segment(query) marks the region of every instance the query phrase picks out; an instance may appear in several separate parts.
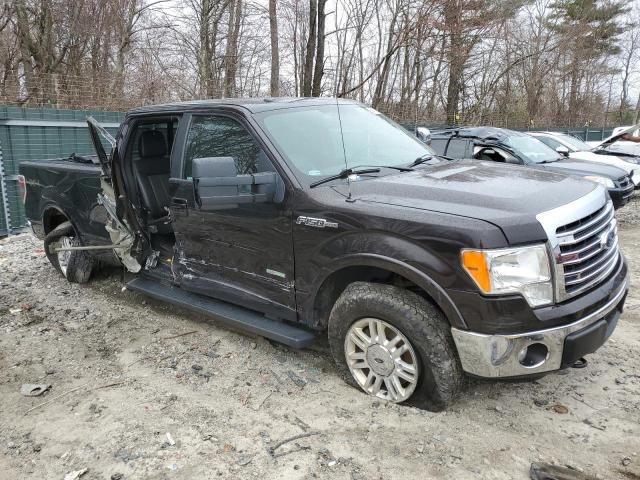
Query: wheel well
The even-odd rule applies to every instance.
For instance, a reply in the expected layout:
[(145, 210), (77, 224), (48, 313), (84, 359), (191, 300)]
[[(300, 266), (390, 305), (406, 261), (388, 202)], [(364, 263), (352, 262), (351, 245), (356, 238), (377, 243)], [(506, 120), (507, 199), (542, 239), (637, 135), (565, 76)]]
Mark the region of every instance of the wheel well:
[(49, 208), (44, 212), (43, 219), (43, 224), (44, 234), (46, 235), (58, 226), (64, 222), (69, 220), (62, 212), (55, 208)]
[(322, 327), (326, 327), (331, 309), (338, 298), (349, 284), (359, 281), (392, 285), (408, 289), (421, 296), (438, 308), (438, 306), (426, 291), (410, 280), (396, 273), (383, 268), (366, 266), (353, 266), (341, 269), (329, 275), (324, 281), (315, 297), (313, 310), (314, 324)]

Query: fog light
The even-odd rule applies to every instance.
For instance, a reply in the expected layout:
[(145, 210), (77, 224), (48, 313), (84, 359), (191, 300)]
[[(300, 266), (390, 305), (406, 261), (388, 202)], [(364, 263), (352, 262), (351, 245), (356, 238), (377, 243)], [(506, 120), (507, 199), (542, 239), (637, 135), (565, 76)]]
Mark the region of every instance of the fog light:
[(547, 346), (541, 343), (534, 343), (527, 346), (520, 351), (518, 355), (518, 359), (520, 364), (527, 368), (534, 368), (543, 364), (547, 359), (549, 354), (549, 350)]

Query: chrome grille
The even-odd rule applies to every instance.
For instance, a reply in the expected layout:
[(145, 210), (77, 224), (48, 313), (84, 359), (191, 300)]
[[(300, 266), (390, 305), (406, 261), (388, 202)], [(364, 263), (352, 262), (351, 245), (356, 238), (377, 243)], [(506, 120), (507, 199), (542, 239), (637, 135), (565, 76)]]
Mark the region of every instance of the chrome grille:
[(617, 229), (612, 202), (608, 203), (591, 214), (570, 223), (557, 228), (555, 234), (559, 250), (556, 256), (556, 263), (563, 268), (559, 269), (564, 281), (564, 289), (560, 288), (564, 298), (569, 298), (583, 292), (596, 285), (606, 278), (616, 266), (619, 256)]

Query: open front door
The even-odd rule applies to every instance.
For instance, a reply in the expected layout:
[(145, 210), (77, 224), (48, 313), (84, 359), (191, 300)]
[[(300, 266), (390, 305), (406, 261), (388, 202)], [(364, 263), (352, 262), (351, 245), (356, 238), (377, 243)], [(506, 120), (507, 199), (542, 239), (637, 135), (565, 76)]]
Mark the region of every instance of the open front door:
[[(90, 115), (87, 119), (90, 135), (97, 155), (99, 160), (103, 175), (109, 178), (111, 177), (111, 157), (116, 145), (116, 141), (114, 137), (92, 117)], [(104, 147), (104, 141), (110, 146), (110, 152), (107, 154)]]
[[(98, 201), (106, 209), (109, 218), (105, 226), (110, 236), (113, 245), (103, 247), (112, 249), (116, 255), (130, 272), (137, 272), (141, 270), (141, 262), (132, 255), (132, 249), (141, 250), (141, 238), (137, 238), (131, 225), (137, 221), (131, 211), (130, 206), (123, 188), (122, 176), (116, 161), (118, 157), (117, 143), (114, 137), (92, 117), (88, 117), (87, 121), (90, 134), (102, 170), (101, 181), (101, 191), (98, 195)], [(108, 155), (105, 149), (105, 143), (111, 147)]]

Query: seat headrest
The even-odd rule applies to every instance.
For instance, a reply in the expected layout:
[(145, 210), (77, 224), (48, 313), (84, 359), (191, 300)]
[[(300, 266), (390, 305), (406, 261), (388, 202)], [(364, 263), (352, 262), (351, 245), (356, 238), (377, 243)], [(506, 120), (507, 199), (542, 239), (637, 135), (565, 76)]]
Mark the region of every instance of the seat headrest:
[(154, 130), (143, 131), (139, 138), (139, 153), (141, 158), (160, 157), (164, 156), (167, 152), (166, 144), (164, 136), (160, 131)]

